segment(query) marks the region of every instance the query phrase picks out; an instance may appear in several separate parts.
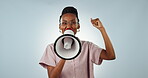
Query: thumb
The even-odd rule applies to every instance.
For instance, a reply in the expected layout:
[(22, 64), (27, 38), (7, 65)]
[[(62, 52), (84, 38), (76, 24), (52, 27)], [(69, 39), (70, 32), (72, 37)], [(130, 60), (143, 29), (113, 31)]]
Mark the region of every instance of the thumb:
[(93, 23), (93, 19), (91, 18), (90, 17), (91, 23)]

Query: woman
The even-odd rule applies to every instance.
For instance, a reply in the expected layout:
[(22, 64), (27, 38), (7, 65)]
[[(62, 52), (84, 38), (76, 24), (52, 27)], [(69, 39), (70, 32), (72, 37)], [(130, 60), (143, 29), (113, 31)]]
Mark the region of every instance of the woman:
[[(60, 58), (55, 54), (53, 44), (49, 44), (46, 49), (39, 63), (41, 65), (46, 68), (47, 68), (49, 78), (94, 78), (93, 67), (94, 62), (95, 64), (100, 65), (102, 62), (102, 60), (114, 60), (115, 58), (115, 56), (114, 49), (108, 36), (106, 32), (104, 27), (99, 19), (98, 18), (96, 19), (91, 19), (91, 21), (92, 25), (98, 29), (101, 33), (103, 37), (105, 45), (105, 49), (103, 49), (96, 45), (91, 42), (87, 41), (81, 41), (82, 47), (81, 53), (74, 59), (70, 60), (65, 60)], [(74, 34), (76, 34), (78, 29), (80, 28), (79, 20), (78, 16), (77, 9), (73, 7), (66, 7), (63, 9), (59, 22), (60, 20), (59, 28), (63, 34), (65, 30), (70, 28), (71, 29), (73, 30)]]

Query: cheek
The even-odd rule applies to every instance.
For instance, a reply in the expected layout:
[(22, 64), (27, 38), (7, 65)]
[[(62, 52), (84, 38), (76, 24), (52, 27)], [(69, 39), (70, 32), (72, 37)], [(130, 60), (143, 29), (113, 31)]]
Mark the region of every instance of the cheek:
[(77, 30), (77, 27), (75, 26), (71, 27), (75, 30)]
[(73, 30), (76, 35), (77, 30), (76, 26), (72, 28), (74, 29)]
[(64, 26), (60, 26), (60, 29), (63, 30), (66, 28)]

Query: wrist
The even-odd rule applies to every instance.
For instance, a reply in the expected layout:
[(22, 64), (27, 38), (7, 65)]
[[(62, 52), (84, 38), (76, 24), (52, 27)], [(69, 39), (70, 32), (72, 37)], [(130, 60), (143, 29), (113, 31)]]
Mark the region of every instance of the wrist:
[(102, 27), (98, 28), (101, 32), (106, 30), (105, 29), (102, 25)]
[(62, 62), (65, 62), (67, 60), (61, 59)]

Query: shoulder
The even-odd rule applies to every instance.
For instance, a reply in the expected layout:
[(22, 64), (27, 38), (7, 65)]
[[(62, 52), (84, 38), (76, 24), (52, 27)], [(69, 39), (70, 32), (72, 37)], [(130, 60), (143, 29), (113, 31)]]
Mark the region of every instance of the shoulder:
[(53, 47), (54, 45), (54, 43), (49, 43), (51, 44), (47, 44), (47, 47)]
[(84, 45), (89, 45), (93, 44), (93, 43), (89, 41), (81, 40), (81, 44)]
[(46, 49), (49, 49), (53, 51), (54, 49), (54, 43), (49, 43), (51, 44), (47, 44)]
[(86, 41), (82, 40), (81, 41), (82, 46), (86, 47), (87, 46), (90, 48), (94, 48), (92, 49), (97, 48), (101, 48), (101, 47), (90, 41)]

